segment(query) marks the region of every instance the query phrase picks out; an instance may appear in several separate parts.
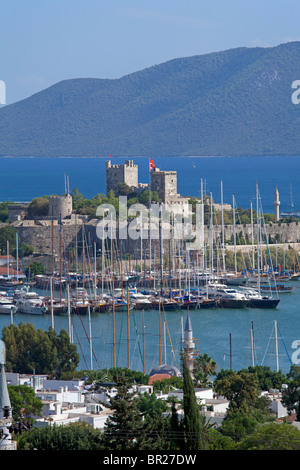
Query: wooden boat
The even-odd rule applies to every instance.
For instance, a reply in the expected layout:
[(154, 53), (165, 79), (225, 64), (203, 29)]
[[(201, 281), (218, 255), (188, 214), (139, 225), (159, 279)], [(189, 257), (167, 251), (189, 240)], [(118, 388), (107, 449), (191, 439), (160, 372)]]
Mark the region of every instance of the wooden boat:
[(283, 284), (279, 284), (277, 285), (272, 285), (270, 286), (266, 285), (262, 285), (261, 287), (261, 291), (268, 291), (274, 293), (289, 293), (291, 292), (296, 288), (293, 286)]

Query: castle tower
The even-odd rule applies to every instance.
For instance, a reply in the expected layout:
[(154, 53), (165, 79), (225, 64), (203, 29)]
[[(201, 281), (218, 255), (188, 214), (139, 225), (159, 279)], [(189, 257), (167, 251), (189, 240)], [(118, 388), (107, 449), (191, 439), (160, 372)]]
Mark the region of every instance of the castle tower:
[(106, 163), (106, 185), (107, 195), (112, 189), (117, 197), (119, 190), (119, 184), (123, 183), (132, 188), (138, 188), (138, 165), (134, 164), (132, 160), (126, 160), (125, 164), (119, 165), (112, 165), (109, 159)]
[(59, 219), (61, 214), (61, 218), (64, 219), (68, 217), (71, 217), (73, 208), (72, 207), (72, 196), (69, 194), (65, 194), (61, 196), (55, 195), (53, 195), (49, 196), (49, 213), (48, 213), (51, 218), (53, 214), (54, 219), (60, 220)]
[(151, 173), (151, 190), (157, 192), (163, 203), (169, 202), (177, 198), (177, 171), (160, 171), (159, 168), (155, 168)]
[(6, 361), (5, 356), (5, 344), (1, 339), (0, 344), (0, 365), (1, 369), (0, 376), (0, 450), (16, 450), (16, 441), (12, 440), (10, 431), (9, 430), (12, 424), (12, 410), (8, 390), (5, 371), (5, 365)]
[(184, 335), (183, 348), (186, 358), (188, 368), (192, 376), (193, 376), (194, 363), (194, 358), (195, 344), (193, 340), (193, 336), (191, 320), (190, 319), (189, 312), (188, 312), (184, 331)]
[(279, 193), (277, 187), (276, 188), (274, 202), (275, 221), (276, 222), (278, 221), (280, 217), (279, 216), (279, 205), (280, 207)]

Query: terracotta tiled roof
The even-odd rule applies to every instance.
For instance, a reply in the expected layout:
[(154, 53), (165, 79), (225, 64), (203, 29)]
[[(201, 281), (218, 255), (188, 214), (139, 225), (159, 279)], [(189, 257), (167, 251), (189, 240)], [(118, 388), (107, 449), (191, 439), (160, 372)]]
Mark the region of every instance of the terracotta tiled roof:
[[(7, 266), (0, 266), (0, 276), (6, 276), (7, 274)], [(9, 274), (10, 276), (14, 276), (17, 275), (17, 271), (13, 269), (10, 266), (9, 270)]]
[(292, 423), (292, 422), (296, 421), (296, 415), (295, 413), (290, 415), (277, 419), (279, 420), (276, 421), (283, 422)]
[(171, 378), (171, 376), (166, 374), (156, 374), (150, 377), (149, 382), (148, 384), (151, 385), (153, 384), (153, 382), (162, 380)]

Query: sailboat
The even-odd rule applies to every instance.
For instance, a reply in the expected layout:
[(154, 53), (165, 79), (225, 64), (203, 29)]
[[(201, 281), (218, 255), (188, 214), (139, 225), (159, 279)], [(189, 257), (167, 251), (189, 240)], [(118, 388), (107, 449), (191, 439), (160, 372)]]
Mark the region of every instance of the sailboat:
[(248, 306), (252, 308), (276, 308), (281, 299), (261, 294), (262, 287), (261, 284), (260, 259), (260, 218), (261, 212), (259, 205), (259, 195), (258, 184), (256, 184), (256, 196), (257, 218), (257, 274), (257, 289), (245, 288), (243, 290), (248, 300)]

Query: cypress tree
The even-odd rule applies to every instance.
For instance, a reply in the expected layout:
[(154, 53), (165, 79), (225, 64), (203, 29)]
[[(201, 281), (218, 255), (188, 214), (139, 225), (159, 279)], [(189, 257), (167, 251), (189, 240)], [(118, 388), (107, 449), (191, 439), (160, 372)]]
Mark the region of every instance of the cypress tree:
[(203, 421), (200, 416), (199, 407), (197, 403), (192, 378), (189, 369), (188, 369), (185, 355), (182, 356), (183, 370), (183, 378), (184, 382), (183, 389), (184, 396), (183, 400), (184, 418), (184, 446), (185, 450), (189, 451), (194, 450), (203, 450), (206, 448), (204, 439), (203, 438)]

